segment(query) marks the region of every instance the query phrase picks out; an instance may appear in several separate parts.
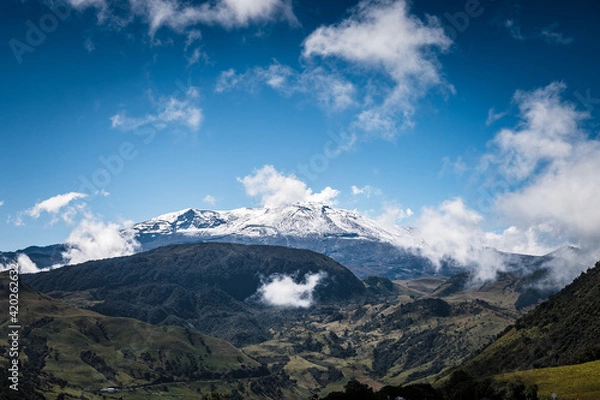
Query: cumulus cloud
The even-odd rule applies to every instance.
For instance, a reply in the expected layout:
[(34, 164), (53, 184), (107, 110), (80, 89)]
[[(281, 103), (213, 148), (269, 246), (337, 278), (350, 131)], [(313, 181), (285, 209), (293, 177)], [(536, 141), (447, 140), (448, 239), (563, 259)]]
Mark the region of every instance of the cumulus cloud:
[(561, 95), (565, 88), (564, 84), (555, 82), (545, 87), (528, 92), (518, 91), (514, 97), (521, 114), (521, 120), (516, 129), (502, 129), (491, 142), (491, 151), (482, 158), (485, 172), (498, 174), (498, 179), (505, 179), (510, 190), (497, 194), (495, 208), (521, 228), (544, 226), (549, 235), (560, 241), (584, 247), (594, 246), (600, 238), (597, 228), (600, 223), (600, 215), (596, 205), (600, 196), (600, 179), (598, 173), (600, 166), (600, 143), (582, 128), (584, 120), (589, 117), (588, 113), (578, 111), (572, 103), (562, 100)]
[(195, 48), (190, 56), (187, 56), (186, 58), (188, 62), (188, 66), (191, 66), (197, 64), (200, 60), (204, 60), (206, 62), (208, 59), (208, 55), (200, 50), (200, 48)]
[(430, 258), (439, 261), (445, 257), (450, 257), (462, 263), (472, 265), (481, 277), (492, 276), (493, 272), (504, 268), (486, 249), (493, 247), (502, 251), (541, 255), (563, 246), (574, 245), (580, 249), (567, 257), (557, 258), (547, 266), (553, 270), (553, 281), (565, 284), (583, 269), (591, 266), (595, 256), (600, 258), (600, 234), (597, 228), (600, 224), (600, 213), (597, 206), (600, 195), (600, 142), (584, 129), (584, 123), (589, 115), (576, 109), (575, 105), (561, 98), (566, 87), (563, 83), (555, 82), (544, 87), (530, 91), (516, 91), (513, 101), (518, 107), (520, 119), (515, 127), (501, 129), (489, 143), (487, 152), (482, 156), (477, 170), (481, 175), (483, 187), (498, 188), (490, 191), (492, 212), (488, 217), (494, 217), (506, 226), (490, 231), (491, 220), (485, 221), (483, 215), (468, 208), (461, 199), (448, 200), (436, 208), (425, 208), (418, 223), (428, 247), (425, 251)]
[(130, 255), (136, 252), (140, 247), (132, 230), (124, 229), (123, 225), (115, 223), (105, 223), (90, 213), (86, 213), (85, 217), (73, 231), (69, 235), (65, 243), (69, 247), (62, 255), (68, 264), (76, 264), (91, 260), (102, 259)]
[(18, 212), (15, 217), (9, 217), (9, 220), (17, 226), (21, 226), (24, 225), (23, 217), (28, 216), (34, 219), (39, 219), (44, 212), (52, 216), (50, 224), (54, 224), (61, 219), (68, 223), (72, 223), (74, 216), (82, 206), (82, 204), (73, 204), (74, 202), (85, 198), (88, 194), (76, 192), (68, 192), (70, 193), (60, 194), (39, 202), (32, 207), (26, 210)]
[(284, 21), (295, 26), (300, 25), (293, 12), (291, 0), (227, 0), (207, 1), (201, 4), (194, 4), (178, 0), (128, 0), (124, 5), (119, 3), (119, 7), (128, 9), (129, 15), (124, 18), (116, 16), (111, 7), (111, 3), (105, 0), (67, 0), (72, 6), (81, 11), (88, 8), (96, 8), (100, 24), (110, 18), (118, 20), (118, 25), (126, 24), (138, 18), (148, 24), (148, 32), (153, 37), (160, 28), (167, 27), (179, 33), (198, 24), (211, 25), (219, 25), (229, 29), (246, 27), (252, 24), (279, 21)]
[(363, 111), (357, 119), (357, 126), (371, 132), (378, 132), (386, 136), (393, 135), (399, 110), (404, 124), (411, 124), (410, 118), (414, 111), (414, 102), (430, 88), (444, 83), (435, 52), (446, 52), (453, 42), (445, 33), (438, 19), (429, 15), (425, 21), (411, 14), (407, 2), (403, 0), (391, 1), (371, 1), (363, 0), (353, 9), (350, 17), (337, 24), (319, 27), (304, 41), (303, 56), (310, 59), (317, 57), (336, 59), (374, 71), (382, 73), (394, 82), (392, 87), (385, 90), (386, 94), (380, 103)]
[(0, 207), (1, 207), (6, 203), (4, 201), (0, 201)]
[(404, 0), (363, 0), (351, 10), (348, 18), (336, 24), (319, 27), (304, 40), (302, 51), (304, 65), (301, 71), (275, 63), (266, 68), (257, 67), (240, 74), (233, 70), (224, 71), (217, 80), (216, 92), (238, 89), (255, 90), (263, 84), (285, 95), (300, 93), (316, 96), (320, 105), (329, 111), (353, 110), (354, 118), (347, 131), (363, 133), (365, 137), (378, 136), (391, 139), (404, 127), (413, 125), (412, 119), (417, 101), (435, 86), (453, 92), (453, 88), (444, 81), (437, 55), (450, 49), (452, 41), (445, 33), (438, 19), (429, 15), (424, 21), (410, 13), (408, 3)]
[(279, 172), (271, 165), (265, 165), (261, 169), (255, 170), (254, 174), (248, 175), (237, 180), (243, 184), (248, 195), (254, 197), (259, 197), (261, 205), (266, 208), (279, 207), (298, 202), (311, 202), (331, 204), (340, 192), (328, 186), (320, 192), (314, 193), (312, 189), (307, 187), (306, 184), (293, 175), (285, 175)]
[(546, 254), (554, 248), (540, 245), (540, 230), (532, 228), (522, 231), (518, 227), (512, 226), (497, 233), (484, 230), (484, 217), (477, 212), (467, 207), (462, 198), (455, 198), (444, 202), (437, 207), (425, 207), (418, 219), (416, 225), (426, 244), (419, 251), (431, 260), (439, 267), (443, 261), (452, 259), (473, 272), (473, 278), (480, 281), (493, 280), (498, 272), (505, 271), (506, 267), (503, 256), (495, 250), (509, 252), (540, 255)]
[(519, 106), (521, 121), (516, 129), (502, 129), (495, 137), (491, 143), (494, 147), (494, 151), (483, 156), (484, 168), (488, 168), (489, 164), (500, 165), (504, 175), (509, 179), (524, 179), (532, 175), (536, 169), (545, 163), (556, 164), (556, 161), (565, 160), (572, 156), (575, 144), (585, 140), (585, 133), (578, 127), (588, 114), (577, 110), (573, 104), (561, 101), (561, 93), (565, 88), (564, 83), (554, 82), (547, 86), (530, 92), (516, 91), (513, 100)]
[(275, 274), (269, 277), (262, 285), (257, 292), (261, 301), (268, 305), (281, 307), (302, 308), (309, 308), (313, 303), (313, 293), (316, 286), (328, 275), (321, 271), (317, 273), (310, 273), (305, 275), (302, 283), (297, 283), (292, 276)]
[(39, 218), (42, 212), (46, 212), (52, 214), (56, 214), (60, 212), (60, 210), (76, 199), (81, 199), (87, 197), (87, 195), (83, 193), (73, 192), (57, 195), (40, 202), (36, 204), (30, 209), (25, 213), (33, 218)]
[(191, 86), (186, 93), (185, 98), (179, 99), (172, 96), (160, 99), (156, 106), (156, 113), (152, 114), (148, 114), (142, 117), (129, 117), (123, 112), (118, 113), (111, 117), (111, 126), (125, 131), (135, 130), (150, 125), (157, 129), (163, 129), (169, 126), (182, 126), (192, 131), (197, 131), (200, 127), (204, 117), (202, 110), (197, 104), (199, 94), (197, 88)]

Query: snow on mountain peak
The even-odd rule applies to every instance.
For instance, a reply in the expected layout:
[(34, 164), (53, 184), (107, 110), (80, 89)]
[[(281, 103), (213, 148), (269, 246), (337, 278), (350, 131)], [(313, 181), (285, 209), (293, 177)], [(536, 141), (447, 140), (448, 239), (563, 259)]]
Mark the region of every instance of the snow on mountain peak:
[(190, 208), (158, 216), (147, 221), (134, 225), (133, 229), (141, 236), (171, 235), (178, 234), (193, 238), (211, 240), (215, 238), (231, 236), (252, 238), (280, 236), (287, 237), (337, 237), (350, 239), (354, 238), (387, 243), (405, 248), (421, 246), (421, 240), (408, 228), (399, 226), (392, 230), (384, 229), (374, 221), (363, 216), (355, 210), (345, 210), (318, 203), (295, 203), (275, 208), (243, 208), (225, 211), (202, 210)]

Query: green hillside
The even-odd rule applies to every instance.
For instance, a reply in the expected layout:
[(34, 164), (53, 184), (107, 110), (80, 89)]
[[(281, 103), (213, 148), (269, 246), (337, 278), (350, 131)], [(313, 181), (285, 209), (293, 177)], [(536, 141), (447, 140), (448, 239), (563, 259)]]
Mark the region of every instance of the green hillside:
[[(197, 395), (212, 391), (231, 393), (233, 388), (246, 398), (261, 398), (250, 389), (267, 388), (275, 393), (272, 398), (277, 398), (277, 379), (258, 363), (227, 342), (181, 327), (151, 325), (134, 319), (107, 317), (91, 311), (75, 308), (36, 292), (21, 281), (19, 293), (20, 346), (22, 350), (19, 357), (22, 364), (21, 388), (18, 399), (41, 398), (78, 398), (99, 399), (101, 388), (119, 387), (128, 399), (143, 398), (175, 398), (180, 394)], [(0, 308), (8, 310), (8, 276), (4, 272), (0, 277)], [(3, 345), (0, 349), (1, 378), (5, 383), (8, 348)], [(9, 321), (5, 312), (0, 318), (0, 328), (6, 333)], [(0, 398), (8, 398), (7, 387), (3, 383)], [(43, 397), (34, 394), (43, 392)]]
[(294, 277), (299, 283), (309, 273), (322, 273), (326, 275), (314, 289), (313, 299), (320, 304), (361, 298), (366, 292), (363, 283), (347, 269), (328, 257), (310, 251), (273, 246), (250, 246), (220, 243), (201, 243), (195, 244), (167, 246), (131, 256), (95, 261), (38, 274), (22, 277), (38, 290), (74, 305), (89, 308), (105, 315), (135, 318), (149, 323), (186, 326), (226, 340), (238, 346), (261, 342), (271, 338), (268, 328), (278, 329), (287, 318), (299, 318), (295, 310), (272, 309), (264, 306), (257, 298), (257, 292), (266, 278), (282, 274)]
[(539, 389), (539, 395), (541, 399), (551, 399), (551, 394), (556, 393), (561, 400), (596, 400), (600, 399), (600, 360), (587, 363), (557, 367), (529, 370), (496, 375), (494, 379), (510, 381), (520, 380), (529, 385), (537, 385)]
[(472, 376), (483, 376), (509, 372), (567, 365), (579, 364), (600, 359), (600, 276), (600, 262), (595, 267), (583, 273), (569, 285), (559, 292), (516, 321), (515, 325), (510, 327), (493, 343), (462, 367)]

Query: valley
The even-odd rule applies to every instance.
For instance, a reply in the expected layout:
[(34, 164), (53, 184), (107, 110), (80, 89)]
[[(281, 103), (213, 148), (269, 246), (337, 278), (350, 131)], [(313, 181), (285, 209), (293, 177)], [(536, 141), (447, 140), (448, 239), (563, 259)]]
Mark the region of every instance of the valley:
[[(195, 390), (196, 395), (214, 392), (239, 394), (243, 398), (291, 398), (304, 399), (340, 390), (355, 378), (377, 390), (384, 387), (437, 381), (487, 345), (543, 297), (542, 293), (531, 294), (533, 275), (502, 274), (493, 282), (476, 282), (468, 275), (432, 276), (408, 280), (394, 280), (373, 276), (360, 281), (344, 267), (327, 257), (309, 251), (279, 247), (211, 243), (168, 246), (126, 257), (96, 261), (31, 275), (22, 275), (22, 282), (52, 297), (27, 289), (24, 301), (30, 314), (28, 337), (40, 346), (38, 368), (39, 386), (54, 393), (96, 392), (103, 387), (117, 387), (132, 394), (146, 393), (149, 397), (156, 390), (169, 397)], [(303, 289), (295, 303), (273, 305), (267, 295), (274, 285), (290, 299), (294, 290)], [(319, 276), (315, 285), (308, 288), (308, 276)], [(68, 348), (73, 339), (77, 344), (76, 350)]]

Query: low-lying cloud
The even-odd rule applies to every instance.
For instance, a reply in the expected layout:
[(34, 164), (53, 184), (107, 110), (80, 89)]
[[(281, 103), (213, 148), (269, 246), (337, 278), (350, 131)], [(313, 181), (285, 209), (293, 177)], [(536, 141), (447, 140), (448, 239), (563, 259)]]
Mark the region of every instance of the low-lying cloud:
[[(547, 267), (552, 271), (551, 281), (565, 285), (584, 269), (593, 265), (594, 258), (599, 257), (600, 234), (597, 228), (600, 224), (600, 213), (597, 205), (600, 198), (600, 141), (586, 129), (586, 120), (590, 117), (588, 113), (577, 110), (576, 105), (562, 98), (566, 85), (560, 82), (553, 82), (547, 86), (529, 91), (518, 90), (513, 97), (513, 102), (519, 109), (519, 121), (515, 126), (502, 128), (488, 144), (488, 150), (479, 160), (475, 175), (471, 177), (489, 197), (491, 207), (485, 215), (469, 208), (462, 198), (447, 200), (437, 207), (425, 207), (417, 223), (427, 244), (424, 253), (437, 264), (445, 258), (451, 258), (465, 265), (470, 265), (480, 279), (493, 279), (496, 273), (505, 269), (503, 261), (492, 248), (507, 252), (537, 255), (544, 255), (558, 248), (570, 245), (577, 247), (577, 251), (558, 255)], [(505, 226), (492, 230), (494, 218)]]
[[(18, 213), (15, 225), (23, 225), (22, 217), (29, 216), (33, 220), (37, 220), (44, 212), (52, 217), (51, 225), (61, 220), (72, 229), (65, 242), (67, 250), (62, 253), (63, 261), (52, 268), (55, 268), (70, 264), (76, 264), (91, 260), (110, 258), (134, 254), (140, 247), (133, 231), (126, 229), (130, 222), (118, 223), (102, 221), (100, 217), (91, 211), (89, 205), (85, 200), (86, 194), (75, 192), (60, 194), (39, 202), (32, 207)], [(39, 268), (24, 254), (20, 254), (17, 261), (21, 270), (29, 272), (37, 272)]]
[(41, 271), (33, 261), (25, 254), (21, 253), (22, 254), (18, 254), (16, 261), (9, 262), (5, 264), (0, 264), (0, 272), (16, 268), (19, 273), (27, 274), (32, 273), (37, 273)]
[(141, 247), (135, 238), (135, 233), (131, 230), (125, 229), (121, 224), (113, 223), (106, 223), (97, 219), (94, 215), (88, 214), (70, 234), (65, 243), (69, 249), (62, 254), (67, 264), (76, 264), (86, 262), (86, 261), (132, 255)]
[(319, 283), (328, 275), (321, 271), (317, 273), (310, 273), (305, 275), (302, 283), (297, 283), (292, 276), (286, 275), (275, 274), (266, 279), (262, 286), (258, 289), (257, 293), (261, 301), (268, 305), (281, 307), (298, 308), (309, 308), (314, 302), (313, 296), (314, 290)]

